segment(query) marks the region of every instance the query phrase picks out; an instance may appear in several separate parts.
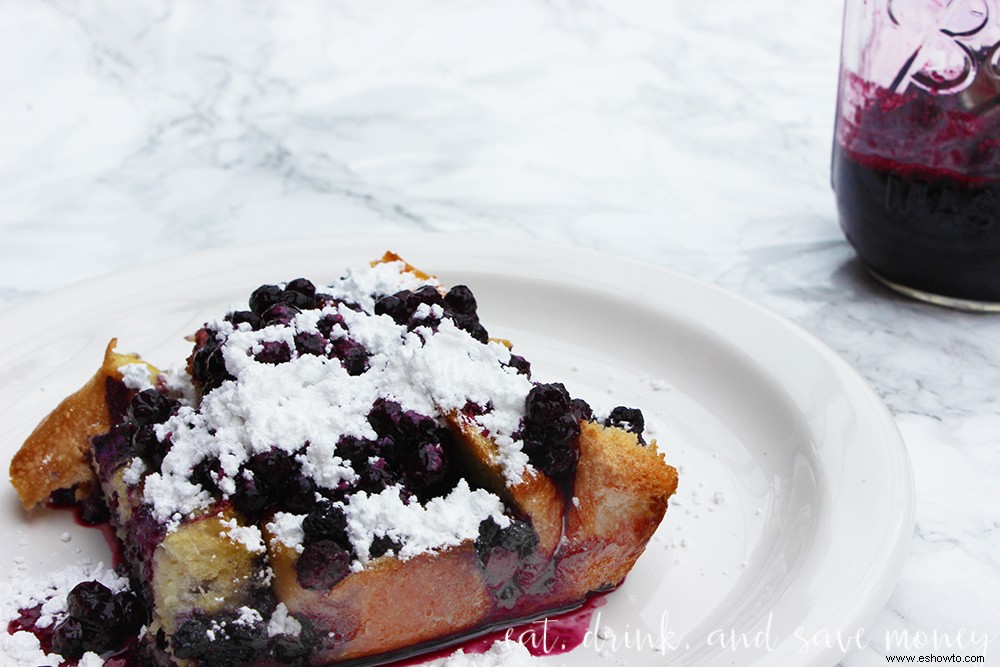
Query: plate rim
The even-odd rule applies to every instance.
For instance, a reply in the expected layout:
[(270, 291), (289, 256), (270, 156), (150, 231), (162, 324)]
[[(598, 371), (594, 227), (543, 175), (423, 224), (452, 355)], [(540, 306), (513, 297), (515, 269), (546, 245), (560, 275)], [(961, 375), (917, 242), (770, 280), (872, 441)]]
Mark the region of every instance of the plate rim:
[[(915, 518), (915, 490), (912, 467), (907, 449), (893, 417), (870, 384), (842, 357), (817, 337), (799, 325), (746, 297), (711, 283), (650, 263), (586, 248), (548, 243), (514, 241), (490, 235), (460, 238), (440, 233), (419, 232), (415, 233), (368, 233), (228, 246), (138, 265), (119, 271), (108, 272), (16, 303), (0, 316), (0, 328), (43, 308), (49, 303), (70, 300), (83, 306), (74, 296), (92, 294), (95, 288), (155, 273), (206, 265), (205, 257), (229, 262), (250, 256), (266, 256), (272, 253), (314, 252), (331, 246), (338, 251), (346, 246), (356, 262), (365, 261), (359, 248), (380, 248), (370, 260), (391, 248), (406, 258), (428, 254), (435, 257), (481, 254), (510, 262), (521, 256), (535, 271), (539, 267), (531, 261), (540, 258), (557, 258), (555, 268), (584, 261), (621, 269), (621, 273), (607, 279), (621, 282), (628, 271), (657, 276), (674, 289), (683, 292), (706, 295), (766, 321), (807, 345), (842, 381), (842, 387), (854, 407), (863, 406), (883, 429), (885, 452), (895, 465), (896, 498), (902, 505), (890, 532), (895, 536), (875, 569), (875, 582), (866, 598), (839, 613), (847, 632), (867, 626), (884, 606), (897, 582), (911, 542)], [(848, 653), (837, 646), (817, 647), (800, 657), (798, 664), (819, 667), (832, 664)], [(574, 270), (557, 272), (555, 278), (579, 278)], [(763, 664), (782, 655), (772, 652), (769, 659), (754, 664)], [(334, 264), (330, 268), (340, 272), (347, 264)], [(0, 353), (0, 366), (9, 360)], [(693, 316), (692, 321), (703, 324), (704, 320)], [(685, 316), (704, 315), (687, 311)], [(433, 269), (433, 261), (427, 261), (426, 266)]]

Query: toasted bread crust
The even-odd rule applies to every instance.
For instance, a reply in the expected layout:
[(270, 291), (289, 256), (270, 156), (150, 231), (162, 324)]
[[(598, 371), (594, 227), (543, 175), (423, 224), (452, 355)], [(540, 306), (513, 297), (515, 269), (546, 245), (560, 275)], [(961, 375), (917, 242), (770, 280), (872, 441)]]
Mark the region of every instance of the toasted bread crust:
[[(29, 509), (46, 500), (57, 490), (78, 487), (78, 496), (83, 496), (98, 481), (89, 463), (89, 437), (108, 431), (111, 425), (106, 400), (106, 384), (108, 379), (121, 380), (120, 367), (130, 363), (144, 363), (137, 355), (121, 355), (114, 350), (118, 339), (112, 339), (106, 348), (103, 363), (93, 377), (81, 388), (66, 398), (47, 416), (37, 426), (13, 458), (9, 469), (10, 479), (24, 507)], [(151, 375), (155, 377), (157, 370), (150, 366)]]

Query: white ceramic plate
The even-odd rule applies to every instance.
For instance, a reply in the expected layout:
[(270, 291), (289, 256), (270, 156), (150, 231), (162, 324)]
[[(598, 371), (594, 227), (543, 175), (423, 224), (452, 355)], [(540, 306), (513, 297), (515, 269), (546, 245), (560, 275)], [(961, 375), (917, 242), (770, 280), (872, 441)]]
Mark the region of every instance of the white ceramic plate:
[[(845, 651), (840, 647), (882, 607), (894, 584), (912, 531), (913, 500), (910, 465), (894, 421), (868, 386), (842, 359), (797, 327), (730, 293), (659, 269), (597, 254), (556, 248), (424, 236), (364, 237), (250, 247), (203, 254), (98, 279), (32, 301), (0, 317), (0, 457), (7, 461), (40, 418), (93, 373), (110, 336), (157, 364), (180, 363), (190, 346), (182, 338), (262, 283), (307, 276), (320, 283), (391, 248), (448, 284), (470, 284), (480, 301), (480, 315), (491, 334), (515, 340), (515, 350), (532, 361), (536, 379), (565, 381), (571, 392), (598, 406), (628, 405), (642, 407), (670, 462), (681, 469), (681, 485), (660, 530), (621, 588), (600, 609), (587, 644), (546, 662), (579, 665), (833, 665)], [(98, 532), (74, 525), (66, 513), (42, 511), (27, 517), (9, 486), (0, 491), (0, 551), (30, 573), (86, 558), (107, 560), (108, 550)]]

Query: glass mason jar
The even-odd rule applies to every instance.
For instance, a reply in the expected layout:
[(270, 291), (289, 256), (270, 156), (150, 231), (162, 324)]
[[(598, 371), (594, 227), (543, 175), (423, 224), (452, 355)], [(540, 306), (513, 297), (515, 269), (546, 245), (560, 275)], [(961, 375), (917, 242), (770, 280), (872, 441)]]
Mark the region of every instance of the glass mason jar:
[(864, 264), (879, 280), (908, 295), (949, 306), (977, 310), (1000, 310), (1000, 0), (846, 0), (832, 176), (842, 228)]

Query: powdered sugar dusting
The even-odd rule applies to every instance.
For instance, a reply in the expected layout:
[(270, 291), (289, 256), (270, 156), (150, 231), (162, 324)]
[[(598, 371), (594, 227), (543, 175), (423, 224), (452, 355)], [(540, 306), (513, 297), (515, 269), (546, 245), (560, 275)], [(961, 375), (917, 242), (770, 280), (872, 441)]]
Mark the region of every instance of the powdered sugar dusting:
[(271, 536), (273, 541), (277, 542), (300, 553), (303, 551), (303, 541), (304, 533), (302, 524), (305, 516), (283, 512), (277, 512), (270, 522), (266, 524), (266, 529)]
[(139, 363), (131, 363), (120, 367), (118, 369), (122, 376), (122, 382), (127, 388), (140, 391), (153, 388), (149, 375), (149, 368), (145, 364)]
[(402, 560), (437, 549), (457, 545), (478, 535), (479, 523), (490, 517), (501, 527), (509, 526), (511, 520), (503, 514), (503, 505), (498, 497), (482, 489), (472, 490), (463, 478), (447, 496), (431, 499), (424, 506), (414, 500), (406, 504), (400, 497), (399, 487), (389, 487), (378, 494), (368, 494), (362, 491), (353, 495), (344, 509), (348, 522), (348, 535), (358, 555), (358, 563), (363, 566), (370, 560), (369, 550), (374, 537), (389, 536), (402, 545), (397, 554)]
[[(17, 618), (20, 610), (33, 608), (41, 604), (41, 615), (36, 623), (38, 627), (45, 628), (57, 623), (66, 615), (66, 599), (72, 588), (82, 581), (98, 580), (114, 592), (128, 589), (128, 581), (100, 563), (77, 563), (36, 578), (26, 577), (21, 572), (0, 585), (0, 622), (4, 627)], [(13, 667), (35, 667), (60, 665), (64, 658), (54, 654), (44, 654), (37, 639), (32, 633), (22, 631), (11, 634), (0, 632), (0, 657), (4, 658), (3, 664)]]
[[(343, 436), (369, 440), (377, 437), (367, 417), (378, 397), (398, 402), (402, 408), (443, 421), (444, 415), (462, 410), (470, 401), (487, 409), (471, 418), (498, 443), (497, 462), (512, 485), (531, 467), (516, 437), (532, 382), (508, 366), (510, 352), (499, 343), (482, 344), (444, 315), (440, 306), (428, 306), (424, 315), (440, 319), (436, 330), (421, 325), (410, 331), (386, 315), (373, 314), (377, 297), (439, 283), (406, 272), (402, 262), (389, 262), (354, 271), (324, 291), (362, 307), (360, 312), (345, 302), (297, 313), (288, 325), (272, 324), (255, 331), (245, 324), (235, 327), (224, 319), (214, 323), (227, 371), (236, 379), (226, 381), (204, 396), (199, 407), (185, 406), (155, 430), (160, 441), (170, 438), (171, 446), (158, 471), (144, 475), (143, 497), (156, 519), (174, 529), (180, 517), (208, 507), (214, 501), (210, 493), (191, 479), (193, 468), (205, 458), (218, 459), (221, 474), (213, 478), (224, 497), (236, 493), (236, 476), (250, 474), (242, 467), (252, 456), (277, 448), (295, 456), (304, 474), (325, 490), (358, 479), (349, 461), (339, 455), (336, 446)], [(503, 511), (495, 496), (488, 502), (467, 488), (453, 491), (452, 502), (465, 502), (460, 511), (446, 513), (396, 501), (411, 520), (429, 521), (435, 528), (400, 532), (402, 557), (476, 535), (467, 525), (456, 525), (459, 515), (481, 519)], [(332, 342), (344, 337), (364, 347), (369, 356), (365, 372), (350, 374), (338, 358), (296, 352), (296, 335), (316, 333), (321, 318), (335, 320), (328, 337)], [(256, 358), (267, 345), (286, 346), (289, 361), (271, 364)], [(358, 498), (357, 512), (379, 506), (383, 519), (390, 508), (371, 499), (382, 495)], [(358, 532), (355, 545), (365, 561), (373, 534)], [(276, 522), (282, 543), (296, 545), (289, 523)], [(137, 484), (145, 471), (133, 463), (126, 474), (127, 483)], [(431, 533), (440, 536), (435, 545)]]
[(501, 640), (494, 643), (489, 650), (481, 654), (468, 654), (460, 649), (442, 662), (438, 667), (530, 667), (540, 664), (539, 660), (531, 655), (527, 648), (519, 642), (508, 640)]

